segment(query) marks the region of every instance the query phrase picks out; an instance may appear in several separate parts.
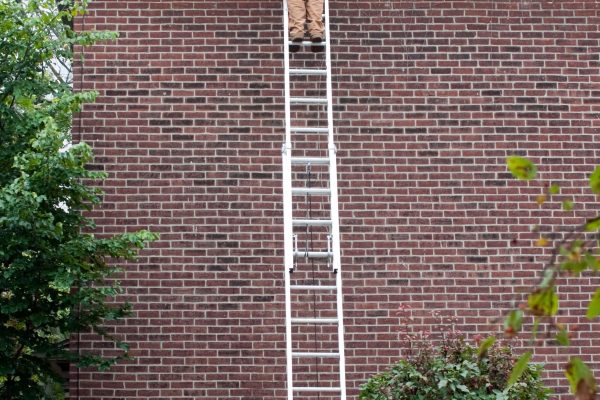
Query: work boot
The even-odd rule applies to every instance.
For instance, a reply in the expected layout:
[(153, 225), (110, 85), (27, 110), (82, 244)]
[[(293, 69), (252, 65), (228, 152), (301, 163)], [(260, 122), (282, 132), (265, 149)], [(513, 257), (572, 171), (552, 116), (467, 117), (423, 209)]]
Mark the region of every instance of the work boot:
[(301, 32), (297, 34), (293, 34), (295, 35), (290, 34), (290, 39), (291, 43), (289, 45), (289, 50), (291, 53), (295, 53), (299, 51), (301, 46), (302, 41), (304, 40), (304, 36)]
[(323, 35), (321, 34), (310, 34), (310, 39), (313, 45), (311, 47), (311, 51), (315, 53), (323, 52), (325, 50), (325, 46), (322, 45), (323, 39)]
[(321, 34), (311, 34), (310, 36), (310, 40), (314, 43), (321, 43), (323, 40), (323, 35)]
[(293, 42), (298, 43), (303, 41), (304, 39), (304, 35), (302, 32), (298, 32), (296, 33), (290, 33), (290, 35), (289, 37), (291, 42)]

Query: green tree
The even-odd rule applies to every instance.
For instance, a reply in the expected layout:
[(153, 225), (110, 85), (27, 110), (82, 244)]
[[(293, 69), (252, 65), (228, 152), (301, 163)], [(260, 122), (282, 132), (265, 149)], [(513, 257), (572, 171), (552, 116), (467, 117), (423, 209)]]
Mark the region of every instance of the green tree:
[(100, 202), (101, 191), (85, 183), (104, 178), (104, 174), (86, 169), (86, 165), (92, 158), (91, 148), (83, 143), (71, 144), (70, 132), (73, 115), (83, 103), (93, 101), (95, 93), (74, 93), (69, 81), (73, 47), (116, 37), (115, 33), (99, 32), (75, 33), (70, 23), (74, 17), (83, 13), (85, 4), (79, 2), (51, 0), (0, 0), (0, 173), (0, 399), (48, 398), (49, 387), (60, 397), (59, 378), (48, 362), (55, 358), (66, 359), (80, 366), (109, 366), (117, 359), (104, 359), (96, 355), (71, 353), (65, 344), (71, 334), (82, 330), (93, 331), (112, 340), (123, 349), (122, 356), (126, 356), (126, 346), (111, 338), (102, 327), (103, 322), (126, 315), (127, 306), (107, 303), (107, 299), (120, 293), (118, 283), (104, 281), (118, 269), (108, 263), (109, 259), (132, 259), (147, 241), (155, 239), (155, 235), (145, 231), (124, 234), (109, 238), (97, 238), (92, 234), (93, 222), (83, 214)]
[[(557, 290), (557, 280), (562, 276), (575, 276), (586, 273), (596, 277), (600, 271), (600, 249), (598, 239), (600, 228), (600, 215), (593, 215), (578, 225), (570, 228), (557, 237), (557, 232), (552, 232), (546, 227), (536, 227), (535, 231), (540, 235), (535, 244), (542, 247), (552, 246), (552, 253), (544, 268), (541, 279), (528, 296), (526, 301), (519, 309), (511, 311), (505, 321), (506, 334), (513, 335), (522, 330), (522, 322), (525, 315), (533, 316), (533, 333), (535, 339), (541, 321), (554, 328), (554, 339), (561, 345), (569, 346), (569, 328), (555, 321), (560, 309), (560, 300)], [(565, 374), (570, 383), (571, 390), (579, 400), (591, 400), (596, 397), (597, 387), (594, 377), (589, 367), (579, 357), (572, 357), (566, 365)], [(507, 158), (507, 167), (515, 178), (522, 180), (536, 180), (538, 167), (526, 158), (515, 156)], [(592, 296), (588, 304), (586, 316), (590, 321), (600, 316), (600, 287)], [(560, 187), (556, 184), (548, 186), (546, 193), (537, 196), (536, 201), (540, 206), (552, 199), (560, 195)], [(596, 194), (600, 194), (600, 165), (589, 177), (589, 188)], [(562, 207), (564, 211), (571, 211), (574, 206), (572, 199), (562, 198)], [(517, 365), (521, 365), (531, 356), (529, 352), (523, 355)], [(516, 367), (512, 374), (516, 377), (523, 371)]]

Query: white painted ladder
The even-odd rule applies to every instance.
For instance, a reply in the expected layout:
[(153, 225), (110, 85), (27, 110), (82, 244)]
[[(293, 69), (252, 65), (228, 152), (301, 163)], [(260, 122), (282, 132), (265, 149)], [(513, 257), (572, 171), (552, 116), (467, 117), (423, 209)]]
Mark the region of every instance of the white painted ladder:
[[(324, 0), (324, 15), (325, 37), (320, 46), (325, 46), (325, 69), (290, 68), (290, 56), (287, 1), (283, 0), (285, 84), (285, 142), (282, 148), (283, 180), (285, 291), (286, 333), (287, 385), (288, 400), (304, 398), (311, 393), (337, 397), (342, 400), (346, 399), (342, 282), (341, 277), (336, 152), (333, 135), (333, 121), (329, 10), (328, 0)], [(303, 358), (320, 358), (337, 359), (339, 368), (339, 386), (294, 385), (294, 361)], [(294, 349), (292, 327), (298, 324), (337, 325), (337, 351), (299, 351)], [(292, 313), (292, 293), (335, 293), (335, 317), (321, 317), (307, 318), (295, 317)], [(335, 284), (292, 284), (292, 275), (298, 258), (306, 260), (326, 259), (330, 266), (330, 273)], [(311, 165), (328, 166), (328, 188), (292, 187), (293, 180), (292, 167), (304, 164), (309, 170)], [(329, 196), (330, 215), (328, 219), (294, 218), (293, 211), (296, 203), (309, 196)], [(291, 75), (311, 77), (326, 76), (326, 97), (291, 97)], [(326, 152), (328, 157), (318, 157), (294, 156), (293, 136), (315, 134), (327, 135)], [(295, 104), (325, 107), (327, 114), (327, 127), (314, 127), (295, 125), (292, 120), (291, 105)], [(319, 228), (328, 230), (327, 247), (323, 249), (298, 248), (295, 232), (300, 227), (307, 229)], [(304, 50), (316, 45), (307, 41), (297, 44)]]

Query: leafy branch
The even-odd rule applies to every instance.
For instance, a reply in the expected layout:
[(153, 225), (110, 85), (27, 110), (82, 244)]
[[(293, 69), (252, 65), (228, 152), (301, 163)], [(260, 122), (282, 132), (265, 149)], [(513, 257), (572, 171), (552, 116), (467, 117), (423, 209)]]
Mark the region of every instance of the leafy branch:
[[(515, 334), (522, 329), (522, 321), (524, 313), (534, 316), (533, 334), (535, 338), (540, 319), (548, 319), (556, 329), (555, 339), (560, 345), (570, 345), (568, 329), (553, 321), (559, 310), (559, 297), (556, 291), (556, 281), (563, 273), (578, 275), (586, 271), (592, 274), (597, 274), (600, 270), (600, 262), (598, 244), (588, 238), (589, 233), (597, 234), (600, 229), (600, 215), (586, 219), (583, 223), (568, 229), (561, 240), (554, 245), (550, 258), (546, 264), (539, 282), (528, 296), (527, 303), (517, 310), (511, 311), (505, 321), (505, 327), (508, 334)], [(597, 392), (597, 387), (593, 374), (587, 365), (579, 357), (572, 357), (565, 369), (565, 374), (570, 383), (571, 390), (576, 396), (578, 400), (593, 400)], [(537, 166), (526, 158), (514, 156), (507, 159), (507, 167), (514, 177), (521, 180), (531, 180), (537, 177)], [(592, 297), (588, 305), (586, 315), (589, 320), (594, 319), (600, 315), (600, 287)], [(594, 170), (589, 179), (589, 186), (594, 194), (600, 194), (600, 166)], [(558, 194), (561, 189), (556, 185), (551, 185), (546, 195), (538, 196), (538, 204), (544, 204), (546, 198)], [(562, 207), (566, 211), (571, 211), (574, 203), (570, 200), (565, 200)], [(548, 246), (548, 239), (541, 235), (536, 244), (540, 246)], [(517, 366), (532, 354), (526, 353), (517, 361)], [(522, 372), (516, 367), (513, 371), (516, 377)]]

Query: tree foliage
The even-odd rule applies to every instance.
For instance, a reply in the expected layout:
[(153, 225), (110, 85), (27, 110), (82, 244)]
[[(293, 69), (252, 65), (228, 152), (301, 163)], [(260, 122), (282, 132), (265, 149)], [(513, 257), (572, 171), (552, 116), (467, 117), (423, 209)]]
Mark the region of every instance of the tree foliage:
[[(593, 215), (578, 225), (570, 228), (557, 239), (551, 241), (557, 232), (542, 232), (541, 226), (534, 229), (540, 235), (536, 242), (537, 246), (545, 247), (552, 245), (552, 253), (544, 268), (541, 279), (528, 296), (527, 301), (520, 309), (511, 311), (505, 321), (505, 331), (511, 336), (522, 330), (522, 321), (524, 314), (534, 317), (533, 334), (535, 338), (541, 321), (547, 321), (555, 328), (554, 337), (558, 344), (568, 346), (571, 333), (567, 327), (554, 320), (560, 309), (560, 300), (557, 290), (557, 279), (562, 276), (577, 276), (583, 273), (597, 276), (600, 271), (600, 248), (597, 235), (600, 230), (600, 215)], [(570, 384), (571, 390), (579, 400), (590, 400), (596, 398), (597, 386), (592, 372), (580, 358), (573, 356), (565, 367), (565, 374)], [(514, 156), (507, 159), (507, 167), (514, 177), (521, 180), (531, 180), (537, 178), (537, 166), (526, 158)], [(586, 317), (592, 321), (600, 315), (600, 289), (597, 289), (588, 303)], [(559, 185), (553, 184), (548, 187), (547, 192), (538, 196), (536, 200), (540, 206), (561, 193)], [(596, 194), (600, 194), (600, 165), (589, 176), (589, 188)], [(566, 198), (562, 200), (563, 211), (571, 211), (575, 205), (571, 199)], [(514, 375), (518, 377), (520, 370), (515, 368)], [(520, 359), (524, 360), (530, 353), (526, 353)]]
[[(92, 330), (108, 338), (101, 323), (124, 316), (128, 306), (107, 304), (106, 299), (119, 293), (118, 283), (105, 283), (105, 279), (118, 270), (108, 263), (108, 259), (132, 259), (148, 240), (156, 236), (146, 231), (124, 234), (109, 238), (97, 238), (91, 233), (94, 223), (83, 214), (100, 202), (101, 191), (85, 183), (104, 178), (104, 174), (86, 169), (86, 165), (92, 158), (91, 148), (83, 143), (69, 145), (72, 119), (83, 103), (92, 101), (96, 93), (86, 92), (74, 93), (69, 81), (69, 70), (73, 46), (91, 44), (98, 40), (114, 38), (116, 34), (103, 32), (75, 33), (68, 22), (84, 11), (84, 4), (70, 1), (38, 0), (0, 0), (0, 138), (0, 399), (35, 398), (49, 398), (48, 387), (56, 386), (58, 379), (49, 362), (52, 358), (62, 358), (81, 365), (109, 366), (114, 360), (106, 360), (96, 355), (71, 353), (65, 343), (73, 332)], [(116, 342), (121, 348), (126, 352), (126, 345)]]

